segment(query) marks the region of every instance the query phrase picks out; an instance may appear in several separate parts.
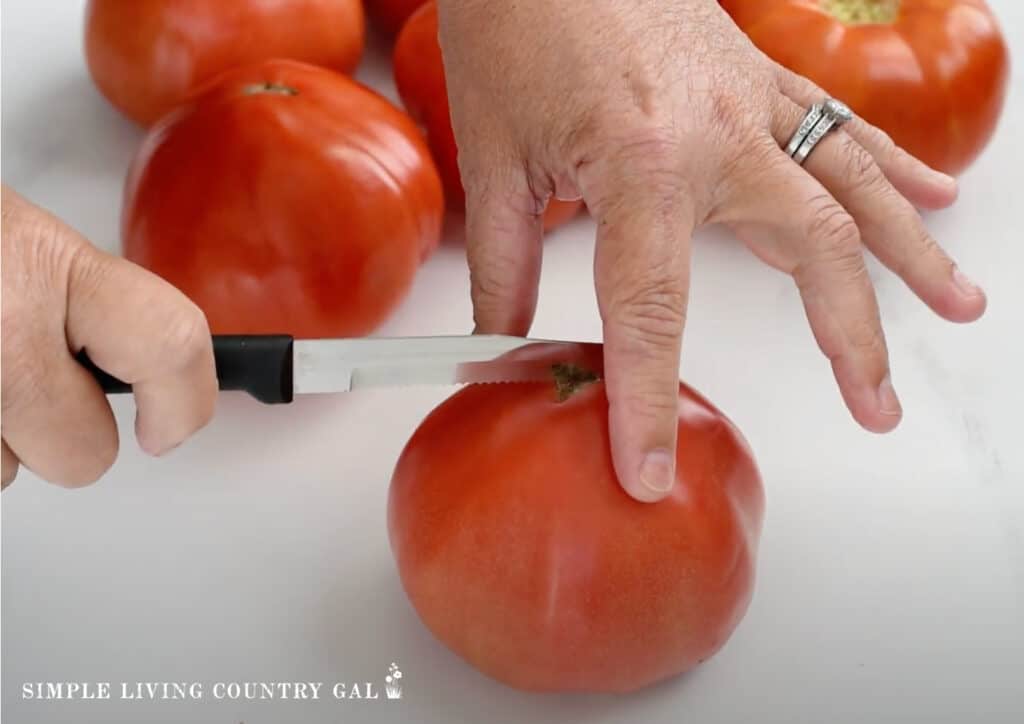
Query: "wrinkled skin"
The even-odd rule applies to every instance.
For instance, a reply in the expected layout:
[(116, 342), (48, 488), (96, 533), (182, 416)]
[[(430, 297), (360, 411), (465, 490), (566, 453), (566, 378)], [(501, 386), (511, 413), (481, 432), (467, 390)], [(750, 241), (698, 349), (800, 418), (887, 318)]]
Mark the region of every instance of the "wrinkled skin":
[(675, 477), (677, 383), (689, 285), (690, 239), (695, 227), (718, 222), (732, 228), (760, 259), (794, 278), (818, 345), (830, 361), (843, 399), (855, 419), (868, 430), (887, 433), (898, 425), (903, 411), (894, 389), (877, 300), (863, 260), (865, 251), (874, 254), (939, 315), (954, 322), (971, 322), (982, 315), (987, 300), (928, 233), (915, 207), (943, 208), (957, 197), (957, 183), (902, 151), (882, 132), (858, 119), (825, 139), (801, 168), (781, 150), (811, 104), (825, 97), (813, 84), (774, 63), (752, 44), (714, 0), (596, 3), (589, 0), (490, 2), (483, 0), (439, 0), (440, 33), (462, 180), (467, 193), (468, 247), (477, 330), (521, 334), (530, 327), (536, 303), (541, 253), (542, 211), (548, 198), (583, 198), (598, 224), (594, 276), (603, 321), (612, 450), (617, 473), (626, 490), (639, 500), (657, 501), (669, 494)]

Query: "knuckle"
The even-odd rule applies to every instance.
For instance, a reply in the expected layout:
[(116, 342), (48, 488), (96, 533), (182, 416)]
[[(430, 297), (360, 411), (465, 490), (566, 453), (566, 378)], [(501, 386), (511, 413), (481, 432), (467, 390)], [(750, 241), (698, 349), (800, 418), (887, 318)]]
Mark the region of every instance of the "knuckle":
[(72, 295), (75, 299), (76, 304), (86, 303), (93, 299), (103, 288), (113, 270), (112, 265), (103, 255), (95, 253), (95, 249), (84, 244), (75, 248), (69, 258), (69, 274)]
[(19, 215), (17, 220), (4, 223), (12, 227), (3, 229), (3, 283), (6, 290), (17, 288), (20, 296), (48, 297), (63, 295), (69, 273), (75, 258), (86, 244), (56, 221), (47, 217), (24, 217)]
[(657, 388), (652, 380), (649, 384), (634, 384), (617, 399), (609, 392), (610, 403), (623, 406), (634, 421), (649, 421), (655, 424), (660, 421), (673, 420), (678, 414), (678, 384), (674, 382), (663, 390)]
[(853, 127), (857, 132), (861, 136), (871, 145), (883, 153), (889, 154), (895, 152), (898, 148), (890, 135), (885, 131), (879, 127), (859, 119), (855, 118), (853, 123)]
[(785, 155), (779, 152), (779, 147), (770, 136), (755, 134), (733, 145), (733, 150), (723, 157), (717, 182), (712, 195), (714, 199), (725, 199), (746, 193), (753, 183), (771, 184), (773, 179), (779, 174), (782, 163), (792, 163)]
[(858, 264), (863, 265), (861, 247), (860, 232), (854, 219), (847, 211), (830, 197), (821, 197), (813, 201), (806, 234), (814, 246), (817, 255), (826, 261), (849, 265), (854, 259)]
[(579, 164), (579, 178), (589, 206), (601, 217), (631, 213), (638, 202), (653, 208), (672, 209), (693, 192), (683, 165), (685, 157), (681, 148), (682, 142), (671, 129), (651, 124), (642, 124), (626, 130), (611, 131), (603, 135), (604, 140), (598, 145), (594, 160)]
[(652, 276), (633, 284), (624, 294), (612, 298), (608, 311), (608, 319), (616, 324), (631, 347), (652, 348), (673, 348), (677, 345), (686, 320), (686, 295), (681, 280), (670, 277)]
[(710, 108), (710, 118), (711, 128), (715, 129), (716, 135), (730, 140), (754, 138), (759, 135), (757, 126), (749, 110), (751, 106), (750, 101), (733, 93), (715, 93), (711, 99)]
[(814, 82), (805, 76), (794, 72), (774, 59), (769, 58), (768, 62), (775, 72), (780, 85), (785, 90), (789, 90), (792, 94), (801, 98), (819, 98), (826, 95), (822, 89)]
[(3, 327), (2, 361), (2, 399), (0, 409), (4, 417), (10, 416), (15, 417), (21, 412), (45, 403), (50, 398), (48, 380), (52, 379), (54, 361), (51, 355), (45, 354), (40, 347), (38, 339), (15, 320), (10, 321), (5, 317)]
[(680, 140), (670, 126), (646, 119), (639, 121), (626, 121), (613, 125), (607, 122), (597, 134), (591, 156), (607, 160), (614, 167), (620, 169), (675, 168), (681, 144)]
[(523, 214), (536, 214), (536, 202), (531, 184), (537, 182), (538, 186), (542, 185), (535, 177), (527, 175), (533, 171), (525, 163), (510, 159), (508, 161), (488, 168), (480, 167), (463, 174), (463, 183), (467, 200), (466, 205), (467, 221), (497, 206), (507, 207), (511, 212)]
[(912, 232), (912, 242), (903, 247), (896, 256), (894, 271), (901, 276), (909, 275), (919, 267), (921, 271), (928, 270), (942, 270), (947, 271), (952, 268), (953, 263), (939, 244), (929, 232), (923, 223), (915, 223)]
[(513, 257), (499, 249), (488, 249), (488, 253), (483, 256), (478, 252), (470, 254), (470, 272), (471, 288), (474, 301), (481, 304), (486, 304), (493, 300), (505, 300), (515, 293), (516, 269), (522, 264), (522, 260)]
[(952, 264), (945, 252), (940, 246), (934, 237), (928, 231), (922, 222), (917, 225), (918, 247), (918, 256), (923, 260), (928, 260), (932, 259), (950, 262), (950, 267)]
[(884, 337), (878, 320), (863, 318), (849, 324), (846, 331), (846, 335), (851, 347), (862, 355), (877, 356), (885, 353), (885, 346)]
[(192, 361), (201, 355), (212, 344), (207, 320), (200, 308), (191, 302), (181, 305), (173, 314), (165, 328), (163, 343), (167, 351), (177, 360)]
[(675, 171), (678, 167), (677, 161), (680, 151), (680, 141), (669, 127), (645, 123), (628, 131), (617, 146), (611, 151), (610, 156), (620, 161), (625, 168), (653, 171)]
[(873, 156), (846, 135), (844, 152), (846, 168), (846, 178), (850, 179), (853, 184), (872, 191), (882, 191), (887, 190), (887, 182)]

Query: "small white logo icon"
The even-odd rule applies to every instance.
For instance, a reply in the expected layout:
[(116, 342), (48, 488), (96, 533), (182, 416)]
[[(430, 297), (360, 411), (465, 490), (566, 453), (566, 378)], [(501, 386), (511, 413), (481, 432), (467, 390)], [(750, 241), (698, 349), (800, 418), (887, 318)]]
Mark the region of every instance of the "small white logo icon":
[(396, 663), (392, 662), (388, 668), (388, 674), (385, 678), (386, 685), (385, 688), (386, 695), (388, 699), (402, 699), (402, 687), (401, 680), (403, 675), (400, 669)]

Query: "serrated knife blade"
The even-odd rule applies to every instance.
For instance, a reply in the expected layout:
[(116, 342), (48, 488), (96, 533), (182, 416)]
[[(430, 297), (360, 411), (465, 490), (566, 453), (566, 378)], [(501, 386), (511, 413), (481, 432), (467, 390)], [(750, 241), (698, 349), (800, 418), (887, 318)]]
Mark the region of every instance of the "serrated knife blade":
[(583, 365), (600, 376), (601, 344), (540, 340), (519, 337), (474, 335), (462, 336), (345, 339), (341, 340), (297, 340), (294, 344), (293, 390), (295, 394), (313, 394), (397, 386), (532, 382), (550, 380), (553, 363)]

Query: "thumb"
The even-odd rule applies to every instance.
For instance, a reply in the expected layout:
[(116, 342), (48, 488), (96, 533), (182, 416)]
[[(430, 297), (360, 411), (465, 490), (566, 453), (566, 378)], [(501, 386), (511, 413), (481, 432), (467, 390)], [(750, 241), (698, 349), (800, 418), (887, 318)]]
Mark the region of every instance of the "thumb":
[(634, 171), (613, 175), (601, 186), (612, 190), (592, 207), (599, 224), (595, 264), (595, 284), (604, 327), (605, 383), (610, 405), (609, 416), (612, 455), (617, 475), (626, 492), (640, 501), (653, 502), (668, 496), (675, 481), (680, 352), (688, 297), (690, 241), (694, 226), (693, 208), (675, 183), (663, 189), (637, 182), (652, 176)]
[(536, 307), (541, 264), (543, 228), (542, 211), (523, 171), (509, 170), (503, 173), (489, 172), (486, 178), (478, 178), (471, 172), (465, 174), (467, 226), (467, 253), (471, 276), (471, 290), (477, 333), (525, 335), (531, 326)]

